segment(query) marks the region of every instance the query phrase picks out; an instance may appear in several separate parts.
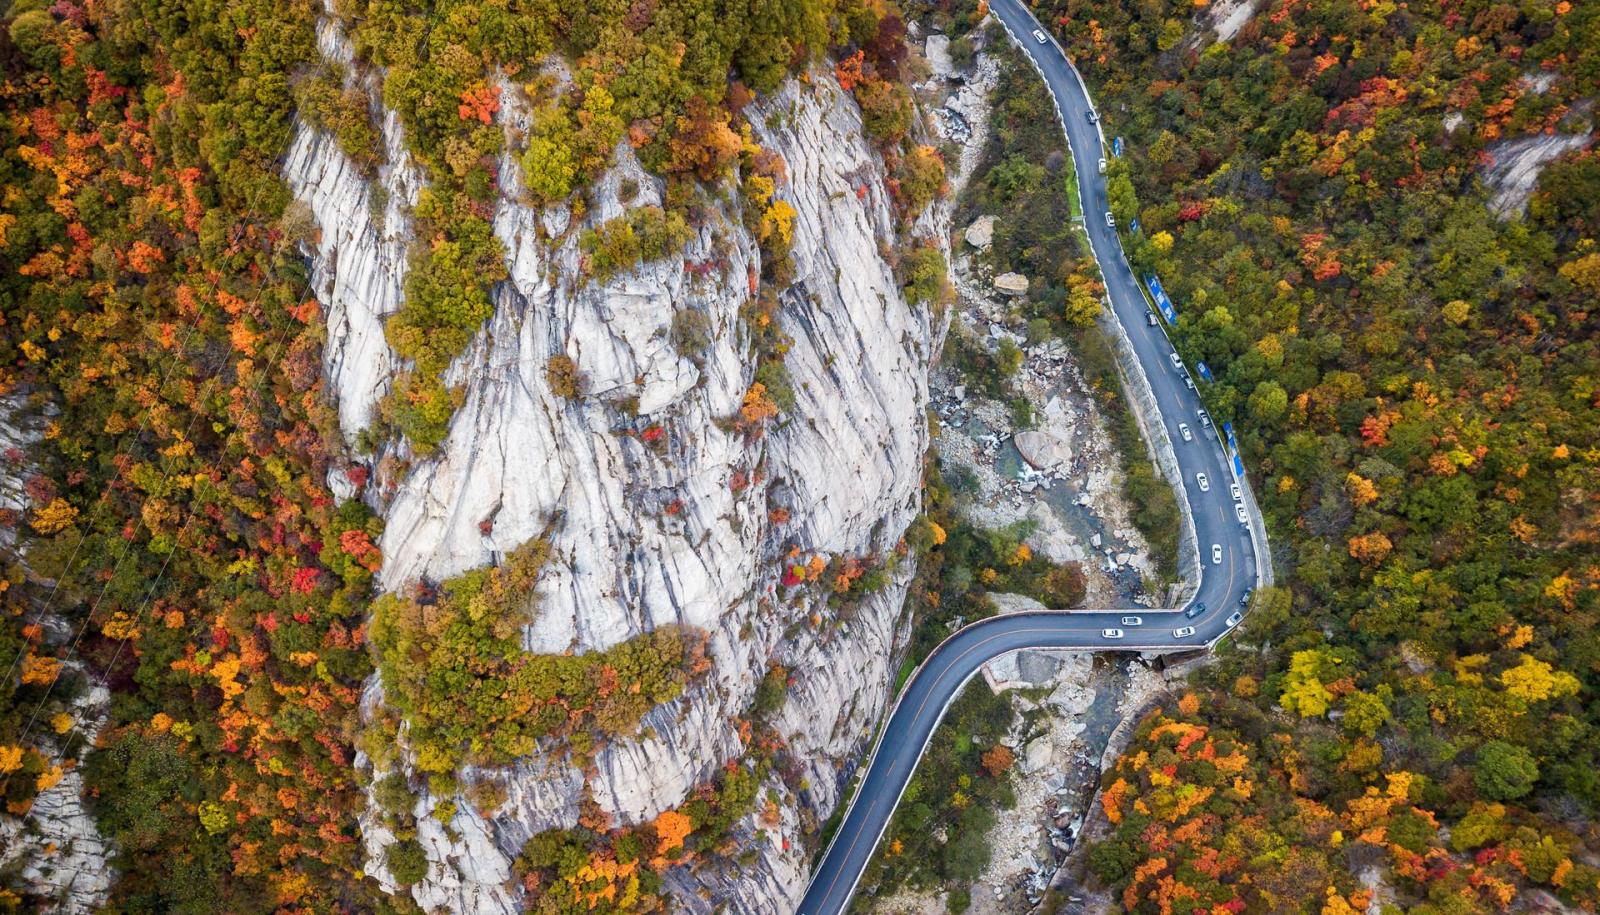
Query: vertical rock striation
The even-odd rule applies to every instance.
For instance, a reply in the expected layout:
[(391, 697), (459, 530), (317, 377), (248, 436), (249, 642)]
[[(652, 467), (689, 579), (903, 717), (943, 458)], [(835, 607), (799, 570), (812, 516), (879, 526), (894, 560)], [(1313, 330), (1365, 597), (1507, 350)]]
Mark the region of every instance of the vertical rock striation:
[[(385, 160), (371, 179), (339, 147), (335, 137), (302, 124), (296, 130), (286, 155), (285, 176), (295, 198), (308, 206), (320, 232), (312, 251), (311, 287), (326, 310), (328, 331), (324, 354), (326, 375), (337, 396), (341, 427), (349, 443), (370, 424), (374, 410), (400, 366), (383, 333), (384, 320), (400, 308), (411, 229), (409, 214), (423, 182), (421, 173), (411, 160), (397, 113), (374, 104), (374, 115), (382, 120)], [(362, 87), (370, 98), (380, 98), (379, 80), (353, 67), (354, 52), (338, 24), (326, 17), (318, 25), (318, 48), (329, 61), (345, 66), (347, 83)]]
[[(503, 197), (492, 221), (506, 251), (509, 278), (494, 289), (495, 314), (450, 372), (466, 398), (437, 454), (413, 466), (385, 507), (383, 588), (443, 578), (487, 564), (535, 535), (547, 534), (553, 548), (540, 583), (541, 609), (525, 631), (525, 648), (541, 652), (601, 650), (666, 623), (707, 631), (711, 674), (680, 698), (650, 713), (639, 736), (613, 741), (598, 753), (587, 779), (556, 747), (507, 769), (466, 773), (500, 782), (508, 799), (485, 820), (464, 803), (447, 831), (427, 814), (441, 798), (419, 799), (419, 837), (433, 865), (411, 894), (424, 908), (492, 912), (518, 908), (510, 861), (533, 832), (575, 825), (583, 791), (619, 823), (639, 822), (683, 802), (691, 789), (746, 752), (736, 722), (771, 662), (792, 672), (787, 702), (774, 718), (808, 785), (797, 800), (773, 778), (788, 807), (778, 826), (744, 828), (769, 834), (752, 862), (673, 871), (667, 880), (683, 908), (710, 911), (702, 890), (742, 912), (785, 912), (804, 888), (800, 807), (821, 818), (838, 804), (839, 767), (859, 751), (887, 701), (891, 663), (906, 634), (900, 612), (911, 571), (907, 561), (843, 623), (835, 623), (824, 599), (779, 593), (782, 560), (791, 542), (810, 554), (888, 556), (919, 509), (929, 365), (943, 329), (930, 310), (906, 304), (888, 259), (897, 236), (882, 164), (863, 138), (859, 109), (829, 76), (818, 73), (808, 87), (792, 82), (750, 112), (757, 142), (784, 157), (790, 178), (779, 193), (794, 206), (794, 284), (782, 293), (781, 323), (795, 342), (785, 357), (797, 401), (762, 437), (750, 439), (731, 425), (755, 371), (740, 311), (752, 295), (762, 256), (729, 194), (708, 198), (705, 220), (682, 252), (598, 283), (584, 278), (580, 230), (662, 197), (662, 183), (641, 170), (624, 143), (612, 168), (590, 191), (581, 225), (562, 207), (539, 210), (520, 202), (518, 165), (508, 152), (498, 168)], [(381, 334), (402, 293), (406, 228), (402, 205), (419, 185), (391, 114), (383, 114), (390, 161), (375, 180), (389, 190), (382, 224), (372, 219), (371, 187), (326, 135), (302, 124), (286, 165), (290, 184), (322, 228), (313, 254), (315, 283), (330, 316), (327, 373), (348, 437), (363, 427), (398, 365)], [(680, 354), (670, 338), (673, 315), (694, 308), (710, 319), (711, 344), (702, 354)], [(549, 390), (544, 366), (554, 354), (571, 356), (586, 379), (585, 395), (569, 400)], [(381, 851), (394, 838), (371, 816), (366, 831), (370, 871), (392, 888)], [(949, 217), (941, 204), (918, 228), (943, 243)], [(330, 58), (348, 52), (331, 25), (322, 38)], [(525, 116), (509, 93), (502, 119), (514, 128)], [(656, 425), (663, 440), (649, 447), (635, 434)], [(778, 525), (769, 511), (780, 506), (790, 517)]]
[[(0, 809), (0, 872), (15, 873), (15, 884), (47, 903), (46, 911), (75, 915), (99, 910), (104, 904), (112, 882), (111, 845), (100, 833), (85, 804), (83, 776), (77, 767), (107, 719), (110, 697), (105, 688), (94, 685), (71, 703), (72, 728), (64, 734), (36, 719), (25, 743), (37, 747), (53, 767), (64, 769), (61, 779), (38, 793), (27, 811), (19, 815)], [(23, 454), (43, 437), (48, 416), (29, 408), (26, 397), (13, 393), (0, 400), (0, 467), (0, 508), (21, 517), (32, 507), (25, 481), (36, 469), (13, 456)], [(42, 582), (36, 591), (41, 597), (28, 617), (43, 626), (45, 643), (56, 647), (72, 640), (76, 630), (55, 612), (52, 583)], [(0, 553), (10, 554), (17, 549), (15, 529), (0, 524)], [(73, 657), (66, 662), (66, 672), (74, 677), (84, 671), (82, 663)], [(0, 663), (15, 665), (14, 657), (0, 657)], [(76, 744), (68, 744), (68, 736), (82, 736)]]

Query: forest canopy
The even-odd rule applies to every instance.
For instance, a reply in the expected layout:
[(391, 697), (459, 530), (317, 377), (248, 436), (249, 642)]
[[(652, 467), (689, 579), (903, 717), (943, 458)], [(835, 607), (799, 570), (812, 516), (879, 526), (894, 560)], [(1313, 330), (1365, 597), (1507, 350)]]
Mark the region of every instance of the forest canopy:
[[(536, 543), (512, 565), (374, 600), (382, 523), (369, 507), (373, 452), (388, 443), (423, 457), (442, 441), (463, 392), (445, 384), (446, 370), (492, 314), (491, 287), (505, 276), (505, 254), (490, 227), (505, 155), (517, 164), (531, 204), (566, 204), (581, 216), (585, 190), (624, 141), (668, 188), (666, 211), (633, 216), (630, 239), (601, 233), (618, 270), (684, 243), (698, 192), (739, 173), (747, 220), (760, 237), (770, 282), (781, 284), (795, 211), (780, 197), (784, 163), (749, 143), (741, 109), (829, 56), (857, 55), (862, 92), (885, 99), (885, 152), (900, 142), (902, 28), (890, 4), (852, 0), (664, 0), (658, 3), (444, 2), (109, 2), (22, 0), (7, 7), (0, 33), (0, 179), (0, 399), (25, 434), (3, 457), (25, 491), (17, 509), (3, 510), (0, 646), (12, 670), (0, 683), (0, 787), (8, 816), (22, 816), (83, 752), (91, 812), (117, 852), (112, 909), (148, 911), (263, 911), (307, 905), (378, 911), (391, 903), (366, 874), (358, 817), (369, 789), (398, 809), (410, 795), (404, 779), (363, 785), (356, 753), (397, 742), (393, 721), (362, 719), (360, 691), (379, 667), (429, 755), (429, 782), (449, 794), (459, 762), (499, 765), (540, 738), (568, 739), (581, 759), (595, 741), (636, 732), (649, 709), (678, 695), (702, 669), (699, 636), (665, 628), (591, 656), (530, 655), (511, 634), (537, 612), (527, 580), (544, 560)], [(428, 179), (415, 207), (404, 305), (385, 328), (390, 345), (408, 364), (356, 454), (349, 454), (322, 376), (325, 313), (311, 291), (305, 248), (319, 230), (279, 173), (298, 119), (331, 135), (363, 176), (390, 164), (378, 102), (396, 112), (407, 151)], [(754, 763), (714, 779), (666, 826), (662, 852), (715, 846), (754, 800)], [(772, 396), (787, 395), (775, 321), (758, 356)], [(331, 63), (318, 51), (318, 16), (353, 40), (355, 59)], [(396, 877), (418, 878), (428, 864), (410, 836), (385, 855)], [(95, 682), (110, 689), (109, 717), (91, 747), (83, 700)], [(536, 113), (525, 135), (503, 122), (509, 91)], [(922, 204), (938, 176), (926, 156), (912, 158)], [(590, 819), (581, 840), (610, 848), (611, 826)], [(462, 680), (476, 680), (464, 717), (452, 705)], [(477, 787), (460, 801), (494, 807), (493, 787)], [(20, 903), (7, 870), (0, 905)], [(448, 821), (454, 796), (433, 812)]]
[[(1253, 709), (1248, 742), (1270, 759), (1290, 740), (1304, 762), (1271, 762), (1300, 803), (1338, 813), (1407, 772), (1412, 807), (1390, 867), (1418, 903), (1441, 907), (1465, 871), (1442, 877), (1469, 850), (1488, 871), (1462, 911), (1501, 906), (1493, 881), (1552, 886), (1525, 843), (1551, 842), (1578, 860), (1599, 845), (1590, 825), (1600, 798), (1600, 618), (1600, 388), (1595, 244), (1600, 237), (1600, 161), (1592, 145), (1544, 165), (1526, 211), (1492, 206), (1484, 169), (1521, 137), (1579, 136), (1594, 129), (1592, 102), (1600, 72), (1600, 9), (1594, 4), (1386, 4), (1273, 0), (1226, 40), (1217, 40), (1205, 5), (1159, 0), (1129, 4), (1044, 0), (1037, 13), (1054, 28), (1095, 92), (1108, 136), (1121, 136), (1141, 232), (1126, 239), (1135, 266), (1158, 273), (1179, 309), (1175, 342), (1188, 363), (1204, 360), (1217, 379), (1201, 388), (1214, 416), (1234, 423), (1269, 527), (1282, 593), (1258, 596), (1238, 650), (1200, 680)], [(1155, 910), (1161, 900), (1145, 893), (1174, 875), (1205, 902), (1229, 904), (1169, 853), (1160, 869), (1149, 838), (1122, 829), (1100, 855), (1103, 878), (1129, 888), (1125, 907)], [(1199, 827), (1213, 850), (1300, 837), (1273, 819), (1276, 801), (1258, 791), (1215, 811), (1265, 814), (1260, 836), (1234, 841), (1212, 826)], [(1118, 793), (1151, 807), (1171, 789), (1127, 776)], [(1202, 727), (1239, 727), (1210, 700), (1187, 717)], [(1554, 892), (1592, 907), (1594, 878), (1572, 879)], [(1444, 830), (1485, 838), (1440, 851)], [(1411, 867), (1409, 855), (1455, 863)]]

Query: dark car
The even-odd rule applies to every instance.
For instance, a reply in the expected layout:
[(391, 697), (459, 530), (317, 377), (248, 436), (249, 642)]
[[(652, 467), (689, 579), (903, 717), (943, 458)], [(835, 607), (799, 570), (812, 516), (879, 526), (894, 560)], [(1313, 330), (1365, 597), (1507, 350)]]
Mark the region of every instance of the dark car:
[(1202, 602), (1198, 602), (1185, 611), (1185, 617), (1189, 619), (1193, 619), (1205, 613), (1207, 609), (1206, 605)]

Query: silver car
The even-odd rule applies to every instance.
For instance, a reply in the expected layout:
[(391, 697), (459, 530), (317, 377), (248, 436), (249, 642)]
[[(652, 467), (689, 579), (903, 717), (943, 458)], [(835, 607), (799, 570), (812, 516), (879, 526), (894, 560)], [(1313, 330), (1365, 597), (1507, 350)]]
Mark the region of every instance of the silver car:
[(1173, 630), (1173, 636), (1180, 639), (1189, 637), (1194, 635), (1196, 630), (1191, 626), (1185, 626)]
[(1242, 613), (1238, 612), (1235, 612), (1228, 617), (1225, 624), (1230, 628), (1238, 625), (1242, 620)]
[(1107, 628), (1102, 630), (1102, 637), (1106, 639), (1122, 639), (1124, 634), (1120, 628)]
[(1233, 500), (1238, 501), (1242, 501), (1242, 494), (1240, 486), (1236, 483), (1230, 484), (1230, 490)]
[(1142, 618), (1138, 616), (1125, 616), (1121, 618), (1121, 624), (1125, 626), (1134, 627), (1142, 625)]
[(1180, 423), (1177, 428), (1184, 442), (1192, 441), (1192, 436), (1188, 426), (1186, 424)]
[(1236, 515), (1239, 522), (1242, 525), (1248, 526), (1249, 522), (1248, 516), (1245, 507), (1240, 503), (1235, 503)]
[(1196, 473), (1196, 480), (1201, 492), (1208, 492), (1210, 488), (1209, 480), (1206, 474), (1202, 472)]

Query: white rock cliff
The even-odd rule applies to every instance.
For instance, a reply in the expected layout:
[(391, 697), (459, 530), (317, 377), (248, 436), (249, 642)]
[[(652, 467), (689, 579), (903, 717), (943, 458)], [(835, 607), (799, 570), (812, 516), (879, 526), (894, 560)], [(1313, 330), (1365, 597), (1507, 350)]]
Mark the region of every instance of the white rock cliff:
[[(695, 626), (709, 633), (710, 675), (685, 695), (648, 715), (641, 736), (614, 741), (599, 753), (586, 789), (621, 824), (655, 817), (745, 751), (736, 724), (770, 662), (789, 668), (792, 686), (775, 721), (808, 785), (797, 800), (785, 792), (785, 814), (776, 828), (746, 823), (756, 858), (667, 877), (681, 908), (710, 912), (702, 891), (737, 912), (787, 912), (805, 887), (800, 807), (822, 819), (839, 803), (840, 766), (858, 753), (886, 703), (892, 662), (906, 635), (902, 611), (909, 561), (844, 624), (834, 624), (825, 602), (778, 593), (784, 550), (793, 542), (810, 554), (888, 556), (919, 508), (929, 370), (943, 327), (927, 308), (906, 304), (885, 254), (896, 245), (895, 223), (881, 163), (862, 137), (859, 109), (828, 75), (816, 72), (808, 87), (794, 81), (747, 113), (759, 144), (784, 156), (790, 177), (779, 193), (794, 206), (794, 285), (782, 293), (781, 323), (795, 343), (785, 357), (797, 400), (763, 437), (750, 440), (730, 426), (755, 370), (739, 310), (751, 295), (762, 256), (733, 204), (712, 197), (705, 222), (682, 252), (599, 283), (584, 280), (578, 231), (634, 206), (659, 202), (662, 183), (641, 171), (624, 143), (612, 170), (592, 188), (582, 225), (570, 226), (564, 209), (534, 209), (518, 201), (518, 168), (509, 154), (499, 166), (504, 197), (493, 219), (511, 277), (494, 288), (495, 314), (451, 371), (467, 394), (438, 453), (412, 467), (385, 508), (383, 587), (392, 589), (423, 576), (436, 580), (482, 565), (547, 529), (554, 549), (540, 583), (542, 607), (524, 633), (527, 649), (544, 652), (600, 650), (666, 623)], [(376, 180), (390, 191), (382, 225), (371, 218), (371, 187), (328, 137), (302, 124), (287, 163), (289, 185), (313, 210), (322, 235), (309, 254), (331, 326), (325, 366), (348, 437), (364, 426), (399, 363), (381, 336), (384, 317), (398, 307), (403, 285), (404, 207), (418, 186), (392, 115), (381, 120), (391, 154)], [(422, 816), (418, 835), (433, 865), (411, 894), (426, 909), (507, 913), (520, 907), (510, 864), (529, 834), (575, 824), (585, 776), (556, 751), (499, 771), (471, 773), (502, 782), (509, 799), (486, 820), (463, 803), (449, 830)], [(674, 313), (692, 307), (709, 317), (713, 343), (697, 362), (678, 354), (668, 335)], [(550, 355), (572, 356), (588, 383), (586, 395), (571, 401), (551, 393), (543, 371)], [(372, 817), (366, 828), (370, 872), (391, 887), (381, 849), (394, 838)], [(666, 431), (666, 448), (654, 451), (626, 432), (656, 424)], [(949, 216), (941, 206), (918, 224), (943, 245)], [(335, 58), (349, 53), (336, 29), (324, 28), (323, 52)], [(501, 116), (514, 127), (521, 113), (510, 103)], [(770, 520), (776, 506), (790, 512), (786, 524)], [(419, 815), (443, 799), (421, 798)]]
[[(110, 695), (103, 687), (95, 686), (70, 702), (71, 727), (65, 734), (36, 720), (28, 742), (47, 756), (52, 766), (64, 770), (61, 780), (39, 792), (26, 812), (18, 816), (0, 808), (0, 872), (15, 873), (15, 884), (45, 903), (44, 910), (70, 915), (98, 911), (104, 904), (113, 879), (110, 843), (101, 835), (84, 799), (84, 778), (77, 767), (108, 717)], [(15, 393), (0, 399), (0, 489), (0, 507), (22, 517), (32, 506), (25, 482), (37, 470), (24, 459), (15, 459), (42, 438), (50, 413), (31, 408), (25, 397)], [(60, 609), (50, 597), (39, 602), (28, 618), (44, 627), (46, 644), (57, 646), (72, 640), (76, 630), (56, 612)], [(0, 553), (17, 550), (15, 530), (0, 525)], [(67, 662), (67, 670), (76, 676), (84, 667), (75, 657)], [(0, 664), (15, 665), (20, 657), (0, 656)], [(82, 736), (82, 740), (69, 748), (67, 737)], [(47, 585), (39, 593), (52, 594)]]

